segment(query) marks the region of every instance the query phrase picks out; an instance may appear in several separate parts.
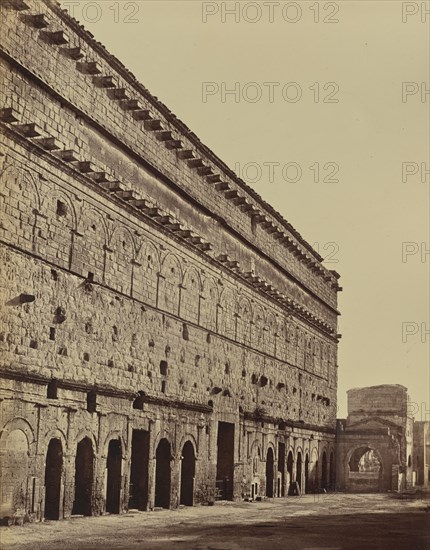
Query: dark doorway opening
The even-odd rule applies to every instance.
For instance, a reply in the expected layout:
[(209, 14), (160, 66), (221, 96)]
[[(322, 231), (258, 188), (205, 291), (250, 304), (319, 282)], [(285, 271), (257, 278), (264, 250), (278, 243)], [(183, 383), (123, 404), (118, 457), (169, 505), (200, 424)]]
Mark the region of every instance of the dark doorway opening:
[(266, 496), (272, 498), (274, 493), (273, 489), (274, 479), (274, 456), (273, 451), (271, 447), (269, 447), (267, 452), (266, 463)]
[(131, 465), (130, 478), (130, 489), (129, 508), (136, 509), (143, 511), (147, 511), (148, 501), (148, 481), (149, 459), (149, 432), (142, 430), (133, 430), (132, 437)]
[(307, 493), (309, 492), (309, 456), (307, 453), (305, 460), (305, 466), (304, 481), (305, 485), (304, 488), (304, 492)]
[(219, 497), (224, 500), (232, 500), (233, 498), (234, 455), (234, 424), (223, 422), (218, 422), (217, 449), (217, 479), (216, 484)]
[(180, 504), (187, 506), (193, 506), (194, 501), (193, 497), (194, 493), (195, 471), (195, 457), (194, 448), (191, 442), (189, 441), (184, 444), (182, 452), (181, 481)]
[(321, 488), (323, 489), (327, 489), (327, 456), (326, 451), (324, 451), (322, 457), (322, 462), (321, 481)]
[(279, 443), (278, 446), (278, 471), (281, 475), (280, 491), (279, 489), (278, 491), (278, 496), (280, 497), (284, 497), (285, 495), (285, 443)]
[(302, 455), (300, 451), (297, 456), (297, 457), (296, 480), (301, 491), (301, 493), (303, 489), (302, 484), (303, 486), (302, 477)]
[(319, 487), (319, 462), (317, 459), (315, 462), (315, 466), (314, 473), (315, 471), (314, 487), (314, 491), (318, 491)]
[(73, 505), (72, 514), (88, 516), (92, 516), (92, 499), (93, 485), (94, 455), (91, 441), (87, 436), (78, 443), (75, 461), (75, 497)]
[(288, 481), (288, 485), (287, 494), (290, 494), (293, 481), (293, 461), (294, 463), (292, 451), (288, 452), (287, 463)]
[(383, 486), (382, 465), (378, 453), (374, 450), (367, 447), (356, 448), (351, 457), (349, 462), (348, 489), (357, 492), (377, 492), (381, 490)]
[(170, 464), (171, 458), (171, 447), (167, 439), (163, 438), (158, 445), (156, 452), (156, 471), (155, 494), (155, 507), (170, 508), (171, 477), (171, 468)]
[(63, 459), (62, 445), (60, 439), (51, 439), (48, 446), (45, 471), (45, 508), (44, 517), (47, 519), (58, 520), (60, 515), (60, 504), (61, 482)]
[(120, 440), (116, 439), (110, 441), (109, 444), (107, 462), (107, 484), (106, 507), (106, 512), (114, 514), (118, 514), (120, 510), (121, 477), (121, 471), (122, 453)]
[(329, 472), (329, 489), (334, 491), (335, 487), (335, 479), (334, 460), (334, 453), (332, 452), (330, 453)]

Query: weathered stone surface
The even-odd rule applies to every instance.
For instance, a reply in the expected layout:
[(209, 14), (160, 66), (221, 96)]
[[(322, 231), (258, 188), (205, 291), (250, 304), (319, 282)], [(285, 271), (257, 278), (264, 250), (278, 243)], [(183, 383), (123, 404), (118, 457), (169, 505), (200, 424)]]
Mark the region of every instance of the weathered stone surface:
[(400, 385), (382, 385), (363, 388), (352, 389), (348, 391), (348, 419), (338, 421), (336, 445), (337, 449), (337, 466), (336, 485), (337, 489), (355, 492), (370, 492), (406, 489), (413, 485), (413, 475), (412, 452), (414, 423), (409, 411), (407, 389)]
[[(221, 497), (234, 499), (285, 495), (295, 480), (304, 491), (333, 483), (337, 372), (337, 274), (324, 269), (320, 258), (294, 229), (242, 182), (112, 57), (55, 4), (38, 3), (24, 18), (3, 4), (0, 13), (2, 57), (0, 67), (7, 88), (2, 106), (15, 114), (3, 119), (0, 196), (2, 304), (0, 334), (2, 386), (0, 453), (5, 465), (2, 480), (2, 517), (60, 518), (76, 514), (119, 513), (131, 506), (142, 509), (197, 503)], [(132, 103), (160, 124), (163, 140), (127, 107)], [(44, 39), (35, 21), (44, 21), (44, 32), (64, 33), (69, 43)], [(207, 182), (207, 176), (220, 173), (229, 195)], [(189, 158), (202, 159), (204, 171), (189, 166)], [(18, 129), (38, 127), (37, 136)], [(18, 459), (21, 465), (12, 478), (11, 470)], [(266, 224), (255, 223), (257, 212)], [(35, 297), (23, 304), (22, 295)]]

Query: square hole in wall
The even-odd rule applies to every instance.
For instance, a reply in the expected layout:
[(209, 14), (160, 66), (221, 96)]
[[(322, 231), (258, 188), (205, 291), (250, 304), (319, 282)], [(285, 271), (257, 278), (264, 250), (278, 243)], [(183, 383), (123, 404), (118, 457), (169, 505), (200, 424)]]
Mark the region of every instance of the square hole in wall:
[(57, 216), (62, 217), (68, 216), (67, 215), (67, 213), (68, 211), (66, 203), (60, 200), (57, 200), (56, 208), (56, 212)]

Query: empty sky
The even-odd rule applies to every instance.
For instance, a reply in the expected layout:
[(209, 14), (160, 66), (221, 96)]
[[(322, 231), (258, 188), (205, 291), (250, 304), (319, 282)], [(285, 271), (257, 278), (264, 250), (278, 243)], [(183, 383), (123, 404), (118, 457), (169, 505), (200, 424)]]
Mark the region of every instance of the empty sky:
[(346, 416), (346, 390), (353, 387), (395, 382), (408, 386), (416, 419), (424, 419), (429, 406), (429, 314), (429, 231), (429, 151), (429, 16), (421, 12), (423, 2), (380, 1), (300, 2), (209, 2), (174, 0), (71, 2), (61, 1), (87, 29), (129, 68), (142, 83), (192, 129), (218, 155), (298, 229), (301, 234), (327, 258), (326, 266), (341, 273), (340, 313), (339, 378), (339, 416)]

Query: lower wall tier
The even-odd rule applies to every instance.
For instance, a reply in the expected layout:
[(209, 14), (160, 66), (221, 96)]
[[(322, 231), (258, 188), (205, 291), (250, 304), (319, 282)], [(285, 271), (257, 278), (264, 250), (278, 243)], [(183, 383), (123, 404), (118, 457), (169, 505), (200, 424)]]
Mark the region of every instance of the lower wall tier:
[(1, 474), (1, 518), (9, 523), (47, 519), (59, 519), (77, 515), (97, 515), (105, 513), (121, 513), (131, 509), (147, 510), (213, 502), (218, 499), (237, 500), (264, 497), (280, 497), (299, 492), (311, 492), (334, 485), (334, 433), (280, 425), (267, 418), (250, 418), (238, 411), (213, 409), (176, 403), (170, 405), (134, 400), (126, 396), (97, 396), (97, 405), (78, 389), (67, 389), (59, 400), (53, 387), (46, 398), (46, 387), (35, 382), (4, 379), (2, 383), (0, 448)]

